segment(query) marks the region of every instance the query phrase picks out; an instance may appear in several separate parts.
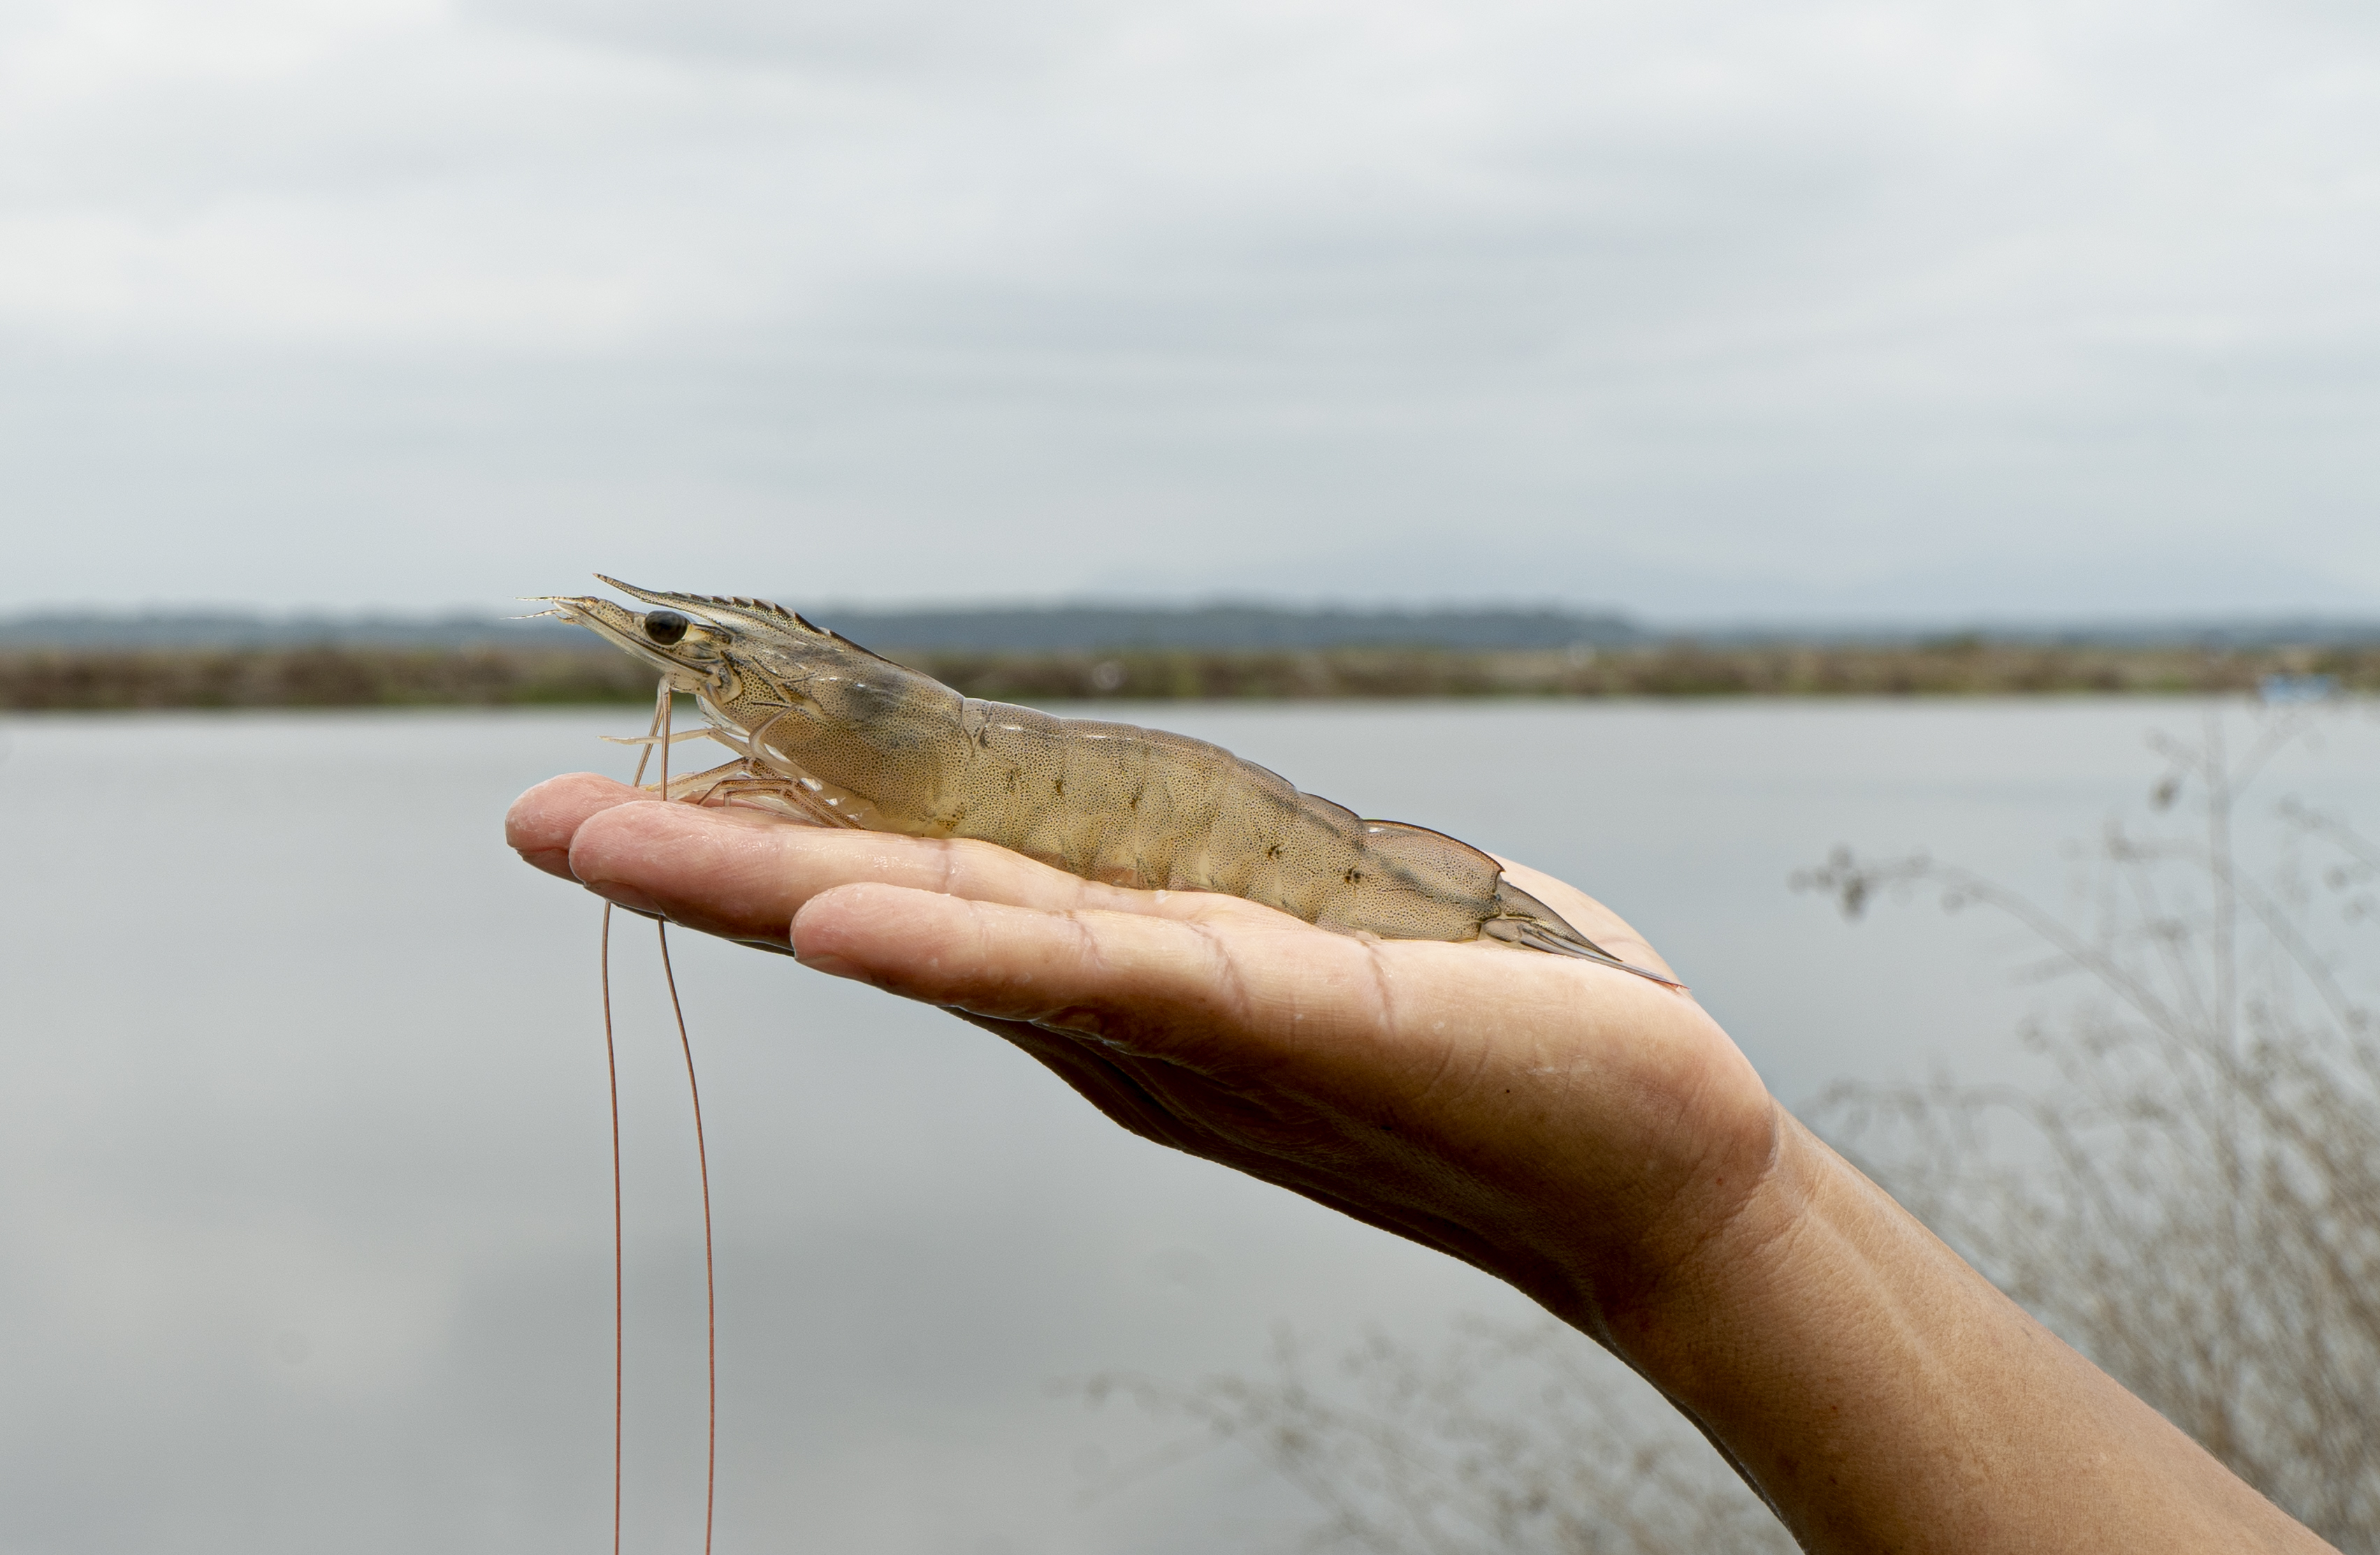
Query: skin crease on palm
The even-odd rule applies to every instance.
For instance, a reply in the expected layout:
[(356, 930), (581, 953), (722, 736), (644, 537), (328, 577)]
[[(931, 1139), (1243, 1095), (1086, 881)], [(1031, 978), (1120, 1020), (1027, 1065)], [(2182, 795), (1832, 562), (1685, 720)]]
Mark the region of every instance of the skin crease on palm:
[[(1217, 894), (1134, 891), (1088, 883), (990, 845), (807, 826), (744, 809), (670, 803), (590, 774), (540, 784), (512, 807), (506, 838), (529, 863), (638, 912), (782, 953), (817, 970), (944, 1007), (1016, 1044), (1132, 1133), (1239, 1169), (1506, 1279), (1639, 1370), (1706, 1431), (1812, 1550), (2322, 1549), (2327, 1548), (2039, 1327), (1775, 1103), (1746, 1058), (1688, 994), (1594, 964), (1496, 945), (1380, 940), (1327, 933), (1268, 908)], [(1508, 862), (1511, 877), (1622, 959), (1666, 970), (1656, 952), (1606, 908), (1552, 878)]]

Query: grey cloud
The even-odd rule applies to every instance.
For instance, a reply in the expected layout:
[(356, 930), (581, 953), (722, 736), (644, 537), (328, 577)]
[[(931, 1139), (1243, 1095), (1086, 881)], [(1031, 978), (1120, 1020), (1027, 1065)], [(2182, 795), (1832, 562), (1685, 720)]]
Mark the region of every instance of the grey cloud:
[[(511, 0), (237, 92), (196, 78), (169, 116), (57, 121), (91, 209), (130, 212), (103, 262), (115, 301), (79, 301), (72, 263), (0, 271), (0, 436), (31, 535), (2, 603), (149, 597), (292, 604), (484, 605), (593, 563), (840, 599), (1241, 591), (1315, 597), (1551, 597), (1660, 612), (2043, 610), (2072, 598), (2123, 611), (2380, 605), (2379, 476), (2364, 449), (2380, 386), (2380, 316), (2361, 270), (2380, 216), (2357, 191), (2376, 57), (2353, 37), (2241, 11), (2146, 29), (2134, 9), (1774, 8), (1331, 13), (1033, 8), (989, 41), (966, 10), (554, 6)], [(57, 184), (25, 173), (0, 189), (0, 214), (56, 243)], [(91, 524), (140, 544), (94, 551)]]
[(867, 4), (857, 0), (802, 0), (787, 5), (748, 0), (696, 0), (662, 7), (635, 0), (472, 0), (460, 13), (471, 21), (531, 30), (558, 38), (704, 66), (751, 66), (808, 70), (858, 70), (885, 76), (923, 67), (964, 65), (978, 71), (996, 64), (1012, 69), (1052, 59), (1075, 49), (1099, 13), (1090, 7), (1047, 1), (993, 8), (932, 0)]

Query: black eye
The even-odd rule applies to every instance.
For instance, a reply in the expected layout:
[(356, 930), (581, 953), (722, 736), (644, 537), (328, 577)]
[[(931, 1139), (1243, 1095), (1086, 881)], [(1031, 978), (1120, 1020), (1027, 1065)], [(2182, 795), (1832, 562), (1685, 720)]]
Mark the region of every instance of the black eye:
[(665, 647), (678, 643), (685, 637), (689, 624), (688, 618), (674, 610), (657, 609), (646, 614), (643, 619), (644, 631), (650, 641)]

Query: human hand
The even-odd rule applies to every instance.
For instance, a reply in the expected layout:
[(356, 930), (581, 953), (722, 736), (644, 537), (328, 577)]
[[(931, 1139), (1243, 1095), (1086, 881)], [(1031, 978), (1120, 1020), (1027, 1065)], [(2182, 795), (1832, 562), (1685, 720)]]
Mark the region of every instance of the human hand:
[[(1774, 1156), (1779, 1115), (1747, 1061), (1688, 994), (1605, 967), (1489, 943), (1382, 941), (1328, 933), (1269, 908), (1211, 893), (1133, 891), (1089, 883), (988, 844), (804, 826), (748, 810), (659, 803), (637, 790), (583, 774), (540, 785), (513, 807), (506, 837), (528, 860), (624, 906), (746, 943), (790, 949), (808, 965), (950, 1009), (1014, 1043), (1132, 1132), (1242, 1170), (1488, 1270), (1610, 1344), (1615, 1322), (1734, 1211)], [(1662, 966), (1644, 941), (1599, 903), (1536, 872), (1508, 865), (1515, 881), (1624, 959)]]
[[(540, 784), (513, 806), (506, 837), (528, 862), (638, 911), (798, 957), (808, 966), (947, 1008), (1011, 1040), (1132, 1131), (1246, 1172), (1490, 1271), (1611, 1347), (1698, 1422), (1811, 1550), (2318, 1551), (2327, 1548), (2034, 1320), (1774, 1103), (1740, 1052), (1686, 993), (1592, 963), (1482, 943), (1387, 942), (1333, 934), (1248, 901), (1208, 894), (1137, 892), (1087, 883), (989, 845), (805, 826), (749, 810), (673, 803), (582, 774)], [(1535, 872), (1507, 865), (1517, 882), (1615, 955), (1658, 968), (1651, 947), (1598, 903)]]

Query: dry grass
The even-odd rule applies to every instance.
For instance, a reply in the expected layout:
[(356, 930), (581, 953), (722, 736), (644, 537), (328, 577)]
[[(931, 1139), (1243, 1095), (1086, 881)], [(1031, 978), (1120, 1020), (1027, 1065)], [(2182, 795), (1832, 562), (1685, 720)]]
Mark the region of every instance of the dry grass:
[(1473, 1322), (1435, 1354), (1375, 1335), (1317, 1365), (1291, 1335), (1278, 1339), (1269, 1375), (1179, 1386), (1140, 1377), (1101, 1377), (1081, 1390), (1095, 1404), (1121, 1395), (1159, 1418), (1187, 1423), (1193, 1434), (1111, 1477), (1107, 1491), (1196, 1453), (1238, 1444), (1311, 1497), (1320, 1516), (1294, 1540), (1296, 1549), (1402, 1555), (1785, 1555), (1796, 1548), (1791, 1537), (1704, 1439), (1684, 1427), (1648, 1388), (1576, 1332), (1550, 1323), (1512, 1332)]
[[(2098, 916), (2071, 924), (1982, 876), (1924, 858), (1867, 862), (1846, 850), (1798, 879), (1857, 918), (1880, 901), (1932, 892), (1949, 907), (2000, 910), (2038, 934), (2045, 952), (2031, 975), (2081, 978), (2078, 994), (2024, 1034), (2061, 1067), (2066, 1083), (2046, 1095), (1945, 1082), (1917, 1090), (1844, 1085), (1816, 1109), (1813, 1120), (2018, 1300), (2347, 1555), (2380, 1555), (2380, 1030), (2352, 981), (2380, 913), (2380, 850), (2338, 819), (2284, 803), (2250, 815), (2244, 796), (2266, 760), (2317, 715), (2263, 717), (2246, 750), (2229, 752), (2220, 714), (2196, 745), (2168, 741), (2147, 824), (2109, 829), (2092, 856)], [(1474, 1331), (1437, 1356), (1374, 1339), (1320, 1370), (1285, 1344), (1267, 1374), (1185, 1385), (1110, 1378), (1092, 1387), (1196, 1428), (1174, 1453), (1238, 1443), (1308, 1493), (1320, 1513), (1304, 1546), (1389, 1555), (1650, 1555), (1791, 1549), (1788, 1537), (1710, 1449), (1610, 1359), (1576, 1334), (1551, 1327), (1519, 1335)]]
[[(2251, 816), (2244, 796), (2267, 757), (2301, 729), (2301, 719), (2271, 719), (2235, 754), (2217, 718), (2197, 743), (2161, 742), (2170, 767), (2153, 791), (2149, 825), (2110, 828), (2092, 856), (2096, 919), (2071, 924), (1973, 873), (1923, 859), (1864, 862), (1845, 851), (1803, 878), (1855, 916), (1878, 899), (1931, 890), (1949, 907), (1997, 910), (2038, 934), (2046, 952), (2035, 975), (2082, 978), (2084, 989), (2059, 1014), (2032, 1022), (2026, 1041), (2057, 1062), (2066, 1083), (2045, 1096), (1945, 1081), (1917, 1089), (1841, 1086), (1815, 1115), (1831, 1138), (2011, 1295), (2264, 1492), (2350, 1554), (2380, 1551), (2380, 1030), (2355, 978), (2371, 965), (2368, 932), (2380, 918), (2380, 850), (2340, 821), (2285, 803)], [(2270, 846), (2242, 849), (2249, 820)]]

